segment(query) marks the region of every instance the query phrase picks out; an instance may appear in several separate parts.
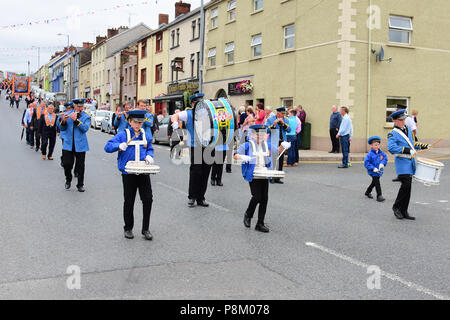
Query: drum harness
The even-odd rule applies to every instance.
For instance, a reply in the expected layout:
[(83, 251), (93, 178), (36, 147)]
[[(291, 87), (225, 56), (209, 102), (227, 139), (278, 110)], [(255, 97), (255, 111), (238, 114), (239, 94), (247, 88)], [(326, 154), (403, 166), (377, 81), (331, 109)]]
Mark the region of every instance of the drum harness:
[[(415, 148), (409, 139), (400, 129), (396, 128), (393, 130), (396, 132), (405, 139), (408, 143), (412, 150), (415, 150)], [(414, 158), (410, 155), (400, 154), (397, 154), (396, 157), (411, 159)]]

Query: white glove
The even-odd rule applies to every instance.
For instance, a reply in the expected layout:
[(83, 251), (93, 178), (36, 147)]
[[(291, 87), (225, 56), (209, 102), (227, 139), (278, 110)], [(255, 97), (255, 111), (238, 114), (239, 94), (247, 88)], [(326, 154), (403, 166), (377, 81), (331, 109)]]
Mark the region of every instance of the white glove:
[(281, 145), (284, 149), (289, 150), (291, 147), (291, 143), (287, 142), (283, 142)]
[(127, 143), (124, 142), (119, 145), (119, 149), (123, 151), (126, 151), (128, 147)]
[(155, 163), (154, 159), (150, 156), (146, 156), (145, 160), (148, 165), (151, 165)]
[(179, 123), (177, 122), (173, 122), (172, 125), (173, 130), (175, 130), (179, 129)]
[(240, 155), (240, 159), (245, 163), (249, 163), (250, 162), (252, 158), (250, 156), (244, 155)]
[(373, 170), (374, 173), (378, 173), (380, 170), (376, 168), (374, 169)]
[(416, 150), (414, 149), (410, 149), (410, 155), (412, 156), (416, 154)]
[(381, 170), (385, 167), (384, 164), (380, 164), (379, 169), (380, 170)]

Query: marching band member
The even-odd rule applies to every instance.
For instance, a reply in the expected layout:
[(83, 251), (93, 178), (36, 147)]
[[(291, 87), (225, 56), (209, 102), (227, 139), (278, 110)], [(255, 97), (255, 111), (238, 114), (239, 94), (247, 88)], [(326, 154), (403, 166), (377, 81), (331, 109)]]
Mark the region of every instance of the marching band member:
[[(60, 124), (62, 120), (62, 117), (64, 117), (64, 113), (60, 113), (57, 120), (57, 133), (59, 136), (62, 142), (62, 145), (64, 145), (64, 137), (65, 135), (63, 131), (61, 131), (61, 127)], [(70, 113), (73, 108), (73, 103), (71, 102), (66, 102), (64, 105), (65, 109), (65, 113)], [(61, 155), (60, 162), (61, 167), (64, 167), (63, 160), (63, 155)]]
[(372, 192), (373, 188), (376, 188), (378, 202), (384, 202), (385, 200), (382, 195), (382, 191), (380, 183), (380, 180), (383, 174), (384, 169), (388, 162), (388, 157), (380, 148), (381, 141), (381, 137), (377, 136), (369, 138), (368, 143), (371, 147), (371, 151), (367, 155), (364, 162), (365, 167), (368, 173), (372, 178), (372, 182), (366, 191), (365, 196), (373, 200)]
[[(251, 220), (259, 203), (258, 220), (254, 230), (268, 234), (269, 230), (264, 223), (268, 201), (269, 179), (254, 179), (254, 172), (256, 165), (255, 155), (253, 154), (258, 151), (253, 149), (253, 144), (248, 141), (243, 144), (241, 144), (234, 156), (235, 160), (242, 160), (242, 173), (245, 181), (249, 182), (252, 197), (248, 207), (244, 216), (244, 224), (246, 228), (251, 228)], [(254, 142), (257, 149), (262, 147), (261, 143), (264, 139), (268, 128), (264, 125), (254, 125), (250, 127), (250, 135), (249, 139)], [(266, 167), (271, 168), (272, 155), (277, 153), (277, 149), (271, 144), (269, 139), (267, 146), (269, 147), (270, 156), (265, 157)]]
[(89, 149), (88, 140), (86, 134), (90, 127), (91, 119), (89, 115), (82, 111), (84, 104), (84, 99), (73, 100), (75, 110), (65, 113), (61, 118), (60, 128), (64, 135), (63, 154), (63, 163), (65, 171), (66, 182), (65, 186), (66, 190), (70, 189), (72, 180), (72, 170), (76, 159), (75, 171), (78, 176), (78, 181), (77, 188), (79, 192), (85, 192), (84, 184), (85, 162), (86, 153)]
[[(153, 237), (149, 230), (150, 218), (153, 199), (150, 176), (146, 174), (141, 175), (129, 174), (125, 171), (126, 165), (128, 161), (144, 161), (148, 164), (154, 164), (153, 156), (154, 152), (151, 140), (147, 139), (145, 131), (142, 127), (145, 120), (146, 110), (134, 110), (128, 112), (128, 119), (130, 127), (119, 133), (106, 144), (105, 149), (107, 153), (119, 152), (118, 157), (118, 166), (119, 170), (122, 174), (122, 178), (124, 193), (124, 199), (123, 214), (125, 223), (124, 230), (124, 236), (128, 239), (133, 239), (134, 216), (133, 212), (136, 193), (138, 189), (143, 205), (143, 213), (142, 234), (146, 240), (152, 240)], [(137, 145), (140, 149), (140, 159), (135, 159), (136, 155), (136, 145), (129, 145), (131, 140), (138, 141), (144, 142)]]
[(54, 105), (49, 105), (45, 113), (41, 115), (41, 118), (39, 123), (38, 132), (42, 140), (42, 144), (41, 148), (42, 154), (42, 159), (45, 160), (47, 155), (47, 145), (48, 147), (48, 160), (53, 160), (53, 153), (56, 141), (57, 129), (56, 121), (57, 116), (54, 112)]
[[(211, 164), (206, 163), (204, 156), (205, 148), (197, 141), (194, 126), (194, 112), (193, 108), (187, 108), (183, 111), (175, 114), (171, 117), (173, 131), (179, 129), (179, 121), (185, 122), (188, 135), (186, 143), (190, 148), (190, 156), (191, 160), (189, 181), (188, 206), (191, 207), (195, 207), (196, 201), (198, 206), (205, 207), (209, 207), (209, 204), (205, 200), (205, 196), (208, 184), (208, 180), (211, 170)], [(204, 97), (204, 93), (198, 93), (191, 96), (191, 105), (193, 106)]]
[(114, 127), (117, 127), (117, 133), (119, 133), (125, 130), (129, 125), (127, 121), (127, 117), (128, 105), (126, 105), (125, 104), (123, 112), (121, 107), (118, 107), (116, 111), (116, 115), (114, 123)]
[(391, 117), (394, 122), (394, 130), (388, 134), (388, 149), (390, 153), (396, 156), (395, 161), (396, 172), (401, 183), (401, 186), (396, 200), (393, 206), (394, 215), (399, 219), (415, 220), (415, 218), (409, 215), (408, 210), (411, 194), (412, 178), (416, 171), (415, 155), (417, 152), (416, 150), (428, 149), (430, 145), (417, 142), (415, 142), (412, 131), (405, 126), (405, 120), (407, 117), (406, 110), (401, 110), (392, 114)]
[[(279, 146), (283, 146), (287, 151), (291, 147), (291, 143), (287, 142), (287, 133), (293, 129), (289, 126), (289, 120), (286, 116), (286, 107), (281, 107), (277, 109), (277, 114), (268, 118), (266, 124), (268, 126), (269, 140), (270, 143), (273, 144), (278, 141)], [(285, 153), (283, 150), (283, 153), (279, 159), (278, 170), (283, 171)], [(270, 182), (272, 183), (283, 184), (282, 179), (271, 179)], [(272, 131), (278, 132), (280, 136), (276, 137), (272, 137)]]

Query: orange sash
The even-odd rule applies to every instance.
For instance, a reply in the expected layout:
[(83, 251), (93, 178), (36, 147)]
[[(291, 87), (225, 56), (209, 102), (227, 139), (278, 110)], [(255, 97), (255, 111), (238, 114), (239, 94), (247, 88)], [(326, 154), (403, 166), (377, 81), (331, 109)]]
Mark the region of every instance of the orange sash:
[(46, 126), (48, 127), (52, 127), (54, 126), (56, 121), (56, 117), (55, 114), (52, 114), (52, 119), (50, 123), (50, 121), (48, 113), (45, 114), (45, 118)]
[(29, 108), (31, 117), (33, 117), (34, 111), (34, 109), (33, 108)]

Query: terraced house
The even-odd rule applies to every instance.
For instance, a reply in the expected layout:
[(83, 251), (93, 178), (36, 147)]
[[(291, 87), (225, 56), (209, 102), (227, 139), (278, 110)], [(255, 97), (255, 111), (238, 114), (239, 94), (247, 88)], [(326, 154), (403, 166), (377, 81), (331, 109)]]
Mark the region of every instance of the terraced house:
[[(389, 118), (397, 103), (408, 105), (410, 112), (415, 109), (419, 111), (418, 136), (427, 143), (442, 138), (446, 140), (440, 146), (450, 146), (450, 131), (446, 125), (439, 125), (436, 119), (446, 113), (450, 92), (447, 88), (450, 78), (450, 19), (450, 2), (443, 0), (422, 1), (416, 0), (338, 0), (334, 1), (298, 0), (213, 0), (206, 5), (205, 79), (204, 90), (208, 98), (228, 97), (236, 109), (242, 105), (255, 105), (258, 101), (273, 107), (303, 105), (307, 113), (307, 122), (312, 123), (311, 148), (325, 150), (330, 147), (328, 126), (332, 104), (349, 106), (354, 126), (352, 152), (367, 151), (367, 137), (374, 135), (385, 136), (393, 126)], [(250, 86), (238, 86), (243, 81), (249, 81)]]

